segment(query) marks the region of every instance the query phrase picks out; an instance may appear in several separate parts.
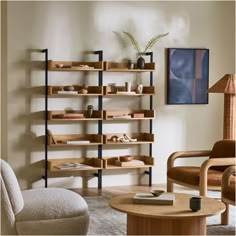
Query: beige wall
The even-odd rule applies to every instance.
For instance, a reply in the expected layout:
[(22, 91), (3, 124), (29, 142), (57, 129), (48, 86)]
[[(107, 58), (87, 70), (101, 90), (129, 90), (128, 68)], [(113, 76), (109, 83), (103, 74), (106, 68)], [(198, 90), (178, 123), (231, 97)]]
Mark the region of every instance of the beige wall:
[[(153, 155), (156, 159), (156, 165), (153, 169), (153, 183), (162, 183), (166, 181), (166, 159), (175, 150), (210, 149), (215, 141), (222, 138), (223, 114), (223, 95), (217, 94), (209, 94), (209, 105), (166, 105), (165, 101), (166, 91), (166, 59), (165, 48), (172, 47), (197, 48), (209, 48), (210, 52), (209, 85), (211, 86), (226, 73), (235, 73), (235, 2), (185, 2), (157, 2), (102, 2), (8, 2), (7, 13), (2, 22), (7, 31), (4, 56), (6, 67), (2, 65), (3, 70), (1, 93), (7, 95), (1, 101), (7, 101), (7, 106), (2, 114), (2, 137), (6, 139), (2, 144), (2, 157), (8, 160), (16, 172), (22, 188), (29, 188), (33, 186), (43, 186), (43, 181), (39, 181), (43, 173), (43, 169), (38, 168), (36, 162), (44, 158), (44, 148), (43, 143), (44, 125), (41, 112), (44, 108), (44, 97), (36, 94), (33, 88), (44, 85), (44, 72), (39, 70), (37, 61), (44, 59), (44, 55), (36, 51), (45, 48), (49, 48), (49, 58), (56, 60), (96, 60), (96, 56), (87, 56), (87, 51), (102, 49), (104, 53), (104, 60), (112, 60), (117, 61), (130, 57), (135, 60), (135, 53), (130, 44), (124, 42), (121, 37), (113, 32), (130, 31), (134, 33), (142, 45), (155, 34), (169, 32), (169, 36), (161, 40), (153, 49), (156, 68), (154, 75), (154, 83), (157, 88), (157, 93), (154, 99), (154, 107), (157, 112), (154, 124), (154, 132), (156, 136), (156, 142), (153, 146)], [(50, 84), (84, 83), (93, 84), (97, 76), (65, 73), (61, 74), (50, 73)], [(137, 183), (136, 171), (115, 173), (105, 172), (103, 180), (103, 185), (121, 185)], [(55, 133), (95, 132), (97, 124), (91, 123), (82, 124), (62, 125), (56, 124), (50, 125), (50, 129)], [(67, 107), (78, 109), (92, 103), (96, 107), (96, 100), (50, 99), (49, 109), (63, 109)], [(97, 156), (96, 149), (83, 150), (72, 150), (50, 151), (49, 157), (74, 157), (82, 155)], [(69, 180), (51, 179), (50, 184), (59, 184), (66, 181), (71, 186), (97, 186), (97, 179), (88, 177), (83, 183), (79, 178), (71, 178)], [(117, 100), (113, 103), (108, 99), (104, 99), (104, 107), (109, 108), (114, 107), (123, 108), (127, 107), (132, 108), (138, 106), (137, 100)], [(129, 75), (104, 73), (104, 83), (114, 82), (121, 85), (127, 80)], [(140, 151), (136, 146), (127, 150), (123, 149), (118, 150), (108, 149), (103, 150), (104, 155), (119, 155)], [(121, 122), (119, 129), (128, 131), (137, 129), (140, 125), (134, 122), (128, 126)], [(116, 132), (117, 127), (107, 122), (104, 128), (104, 132)], [(134, 75), (134, 84), (138, 79), (144, 81), (149, 75), (141, 75), (142, 79)], [(145, 129), (147, 124), (143, 121), (141, 129)], [(145, 183), (145, 178), (141, 178), (141, 182)], [(146, 152), (144, 145), (141, 151)], [(144, 108), (146, 102), (142, 101)]]

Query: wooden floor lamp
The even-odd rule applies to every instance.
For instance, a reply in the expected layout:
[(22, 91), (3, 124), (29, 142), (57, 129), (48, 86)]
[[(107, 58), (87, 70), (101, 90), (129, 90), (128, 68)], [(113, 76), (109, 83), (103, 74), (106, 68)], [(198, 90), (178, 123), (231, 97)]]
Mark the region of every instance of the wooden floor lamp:
[(207, 91), (210, 93), (224, 93), (224, 114), (223, 135), (223, 139), (235, 139), (235, 123), (234, 119), (235, 119), (234, 115), (235, 111), (235, 105), (234, 100), (235, 102), (236, 87), (235, 89), (236, 74), (227, 74), (215, 84)]

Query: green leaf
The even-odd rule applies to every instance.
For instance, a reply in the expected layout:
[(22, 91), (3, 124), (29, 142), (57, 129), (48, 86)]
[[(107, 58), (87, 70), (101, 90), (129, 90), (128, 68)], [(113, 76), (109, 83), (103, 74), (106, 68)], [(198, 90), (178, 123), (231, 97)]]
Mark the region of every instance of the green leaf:
[(128, 38), (131, 42), (131, 43), (136, 51), (139, 53), (141, 53), (141, 52), (139, 44), (132, 34), (129, 32), (127, 32), (123, 31), (123, 32)]
[(144, 50), (143, 53), (144, 53), (148, 50), (152, 48), (159, 39), (168, 35), (170, 33), (166, 33), (166, 34), (157, 35), (150, 39), (146, 45)]

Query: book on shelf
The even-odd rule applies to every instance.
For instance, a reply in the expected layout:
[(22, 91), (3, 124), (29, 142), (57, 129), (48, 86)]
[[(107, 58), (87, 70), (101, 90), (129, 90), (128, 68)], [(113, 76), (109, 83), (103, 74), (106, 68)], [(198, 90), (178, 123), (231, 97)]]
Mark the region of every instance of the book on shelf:
[(139, 160), (133, 160), (121, 162), (120, 160), (116, 160), (115, 163), (115, 165), (123, 167), (130, 167), (139, 166), (143, 166), (145, 165), (143, 161)]
[(115, 119), (128, 119), (132, 118), (131, 115), (113, 115), (112, 118)]
[(86, 144), (91, 142), (88, 140), (70, 140), (65, 142), (67, 143), (65, 144)]
[(125, 91), (117, 91), (116, 94), (122, 94), (129, 95), (133, 95), (137, 93), (134, 91), (129, 91), (131, 92)]
[(91, 166), (80, 163), (76, 162), (68, 162), (66, 163), (62, 163), (55, 166), (55, 168), (60, 169), (81, 169), (94, 168)]
[(151, 193), (136, 193), (134, 197), (133, 198), (133, 202), (139, 204), (145, 204), (162, 205), (174, 205), (175, 199), (175, 194), (173, 193), (162, 193), (161, 195), (157, 196), (155, 196)]
[(78, 91), (57, 91), (58, 94), (78, 94)]

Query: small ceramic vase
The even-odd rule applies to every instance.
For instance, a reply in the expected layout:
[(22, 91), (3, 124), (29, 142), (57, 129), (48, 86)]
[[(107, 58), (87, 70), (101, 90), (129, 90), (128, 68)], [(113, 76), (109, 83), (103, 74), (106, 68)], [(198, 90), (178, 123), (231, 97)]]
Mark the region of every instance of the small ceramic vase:
[(145, 61), (143, 57), (139, 57), (137, 61), (137, 68), (140, 69), (144, 69), (145, 67)]
[(143, 90), (143, 85), (142, 84), (138, 84), (136, 90), (136, 91), (138, 94), (142, 94)]

